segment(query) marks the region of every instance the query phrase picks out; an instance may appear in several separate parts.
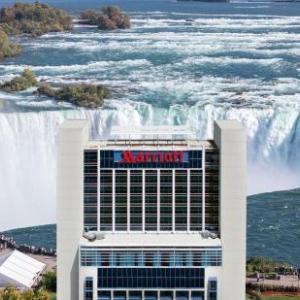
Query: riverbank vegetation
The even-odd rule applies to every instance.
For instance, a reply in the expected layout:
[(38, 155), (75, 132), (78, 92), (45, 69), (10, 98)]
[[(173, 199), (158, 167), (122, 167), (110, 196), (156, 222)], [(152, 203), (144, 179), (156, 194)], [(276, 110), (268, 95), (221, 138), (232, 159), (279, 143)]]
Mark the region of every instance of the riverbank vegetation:
[(80, 23), (88, 25), (96, 25), (99, 29), (104, 30), (125, 29), (131, 27), (130, 17), (122, 12), (120, 8), (116, 6), (106, 6), (101, 9), (101, 11), (88, 10), (81, 13), (80, 19), (81, 19)]
[(31, 290), (31, 289), (24, 291), (22, 291), (12, 287), (6, 287), (8, 288), (1, 289), (0, 292), (0, 299), (5, 300), (49, 300), (50, 298), (50, 294), (45, 290), (41, 289)]
[(25, 69), (21, 75), (16, 77), (11, 80), (4, 83), (0, 86), (0, 90), (11, 93), (12, 92), (18, 92), (26, 90), (32, 87), (37, 87), (37, 92), (33, 92), (39, 96), (46, 96), (54, 99), (58, 101), (62, 101), (70, 103), (77, 106), (88, 108), (97, 108), (102, 106), (105, 98), (109, 95), (109, 91), (107, 87), (102, 85), (87, 84), (83, 83), (77, 84), (65, 84), (61, 86), (54, 87), (49, 84), (45, 83), (39, 84), (37, 79), (33, 71), (29, 69)]
[(247, 273), (250, 274), (255, 272), (266, 273), (284, 273), (291, 272), (292, 269), (290, 264), (282, 262), (278, 262), (266, 257), (253, 257), (248, 259), (246, 267)]
[(106, 97), (107, 97), (109, 93), (108, 88), (102, 85), (82, 84), (77, 84), (63, 85), (62, 87), (56, 88), (52, 87), (48, 84), (41, 84), (38, 89), (38, 94), (43, 95), (54, 98), (59, 101), (64, 101), (80, 107), (91, 108), (93, 109), (102, 106)]
[(21, 52), (21, 46), (10, 42), (8, 37), (6, 33), (0, 28), (0, 61), (6, 58), (13, 57), (17, 55)]
[(64, 31), (72, 29), (72, 20), (70, 16), (64, 11), (36, 1), (34, 4), (19, 3), (15, 3), (12, 7), (2, 8), (0, 11), (0, 25), (5, 32), (10, 35), (24, 34), (28, 34), (32, 36), (39, 36), (45, 33), (50, 32), (57, 32)]
[(7, 92), (17, 92), (25, 90), (31, 87), (32, 87), (36, 86), (38, 82), (34, 73), (29, 69), (25, 69), (21, 75), (14, 78), (10, 81), (6, 82), (1, 85), (0, 86), (0, 90)]

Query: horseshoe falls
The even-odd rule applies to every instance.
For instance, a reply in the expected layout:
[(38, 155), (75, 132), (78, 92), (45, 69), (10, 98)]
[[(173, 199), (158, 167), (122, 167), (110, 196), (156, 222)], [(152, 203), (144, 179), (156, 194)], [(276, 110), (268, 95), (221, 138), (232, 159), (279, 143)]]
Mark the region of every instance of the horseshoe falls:
[[(60, 124), (67, 118), (88, 118), (91, 126), (90, 132), (91, 138), (108, 138), (113, 125), (129, 127), (153, 125), (187, 125), (199, 139), (212, 138), (213, 121), (220, 119), (237, 119), (246, 127), (248, 135), (248, 194), (292, 188), (300, 186), (300, 33), (300, 6), (295, 3), (204, 3), (163, 0), (150, 1), (122, 0), (114, 1), (132, 16), (132, 26), (131, 30), (102, 32), (95, 28), (76, 25), (72, 32), (46, 34), (36, 39), (25, 37), (16, 38), (23, 46), (23, 54), (0, 63), (0, 83), (19, 75), (27, 67), (35, 72), (39, 80), (57, 84), (77, 82), (100, 83), (108, 86), (112, 92), (103, 107), (95, 110), (76, 108), (66, 103), (58, 103), (49, 98), (36, 96), (33, 89), (14, 94), (0, 93), (0, 216), (2, 226), (0, 230), (55, 222), (56, 136)], [(80, 2), (73, 0), (63, 2), (52, 0), (48, 3), (68, 9), (75, 19), (81, 9), (98, 8), (99, 4), (94, 0)], [(11, 0), (4, 0), (5, 4), (11, 4)]]

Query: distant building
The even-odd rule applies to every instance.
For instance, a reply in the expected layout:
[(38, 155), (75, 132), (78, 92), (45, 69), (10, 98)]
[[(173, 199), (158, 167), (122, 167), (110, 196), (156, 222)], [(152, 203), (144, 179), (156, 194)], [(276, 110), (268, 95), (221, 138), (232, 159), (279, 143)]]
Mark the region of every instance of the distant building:
[(42, 274), (46, 267), (46, 265), (16, 250), (15, 250), (5, 255), (0, 256), (0, 287), (4, 287), (11, 286), (18, 288), (30, 288), (37, 284)]
[(245, 300), (246, 220), (246, 135), (241, 125), (234, 121), (221, 121), (215, 123), (214, 140), (202, 141), (188, 138), (124, 139), (88, 141), (88, 123), (84, 120), (68, 120), (60, 128), (58, 143), (57, 212), (57, 242), (58, 300), (176, 300)]

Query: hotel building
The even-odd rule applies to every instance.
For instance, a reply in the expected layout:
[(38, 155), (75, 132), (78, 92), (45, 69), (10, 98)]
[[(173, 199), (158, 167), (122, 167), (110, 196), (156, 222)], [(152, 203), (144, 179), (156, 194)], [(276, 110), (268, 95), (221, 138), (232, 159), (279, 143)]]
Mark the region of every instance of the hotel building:
[(234, 121), (220, 121), (215, 123), (213, 140), (202, 141), (188, 138), (124, 139), (88, 141), (88, 123), (84, 120), (67, 120), (61, 127), (58, 138), (57, 215), (57, 292), (58, 300), (176, 300), (245, 300), (246, 220), (246, 199), (245, 195), (246, 169), (246, 135), (241, 125)]

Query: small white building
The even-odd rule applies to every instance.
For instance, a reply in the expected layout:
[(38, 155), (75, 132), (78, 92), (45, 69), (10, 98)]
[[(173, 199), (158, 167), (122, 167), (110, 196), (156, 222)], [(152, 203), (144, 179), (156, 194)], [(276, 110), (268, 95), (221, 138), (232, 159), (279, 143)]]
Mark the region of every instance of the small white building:
[(33, 287), (37, 282), (40, 276), (46, 268), (46, 265), (34, 259), (29, 256), (22, 253), (19, 251), (15, 250), (0, 257), (0, 287), (12, 286), (17, 288), (21, 288), (25, 289)]

